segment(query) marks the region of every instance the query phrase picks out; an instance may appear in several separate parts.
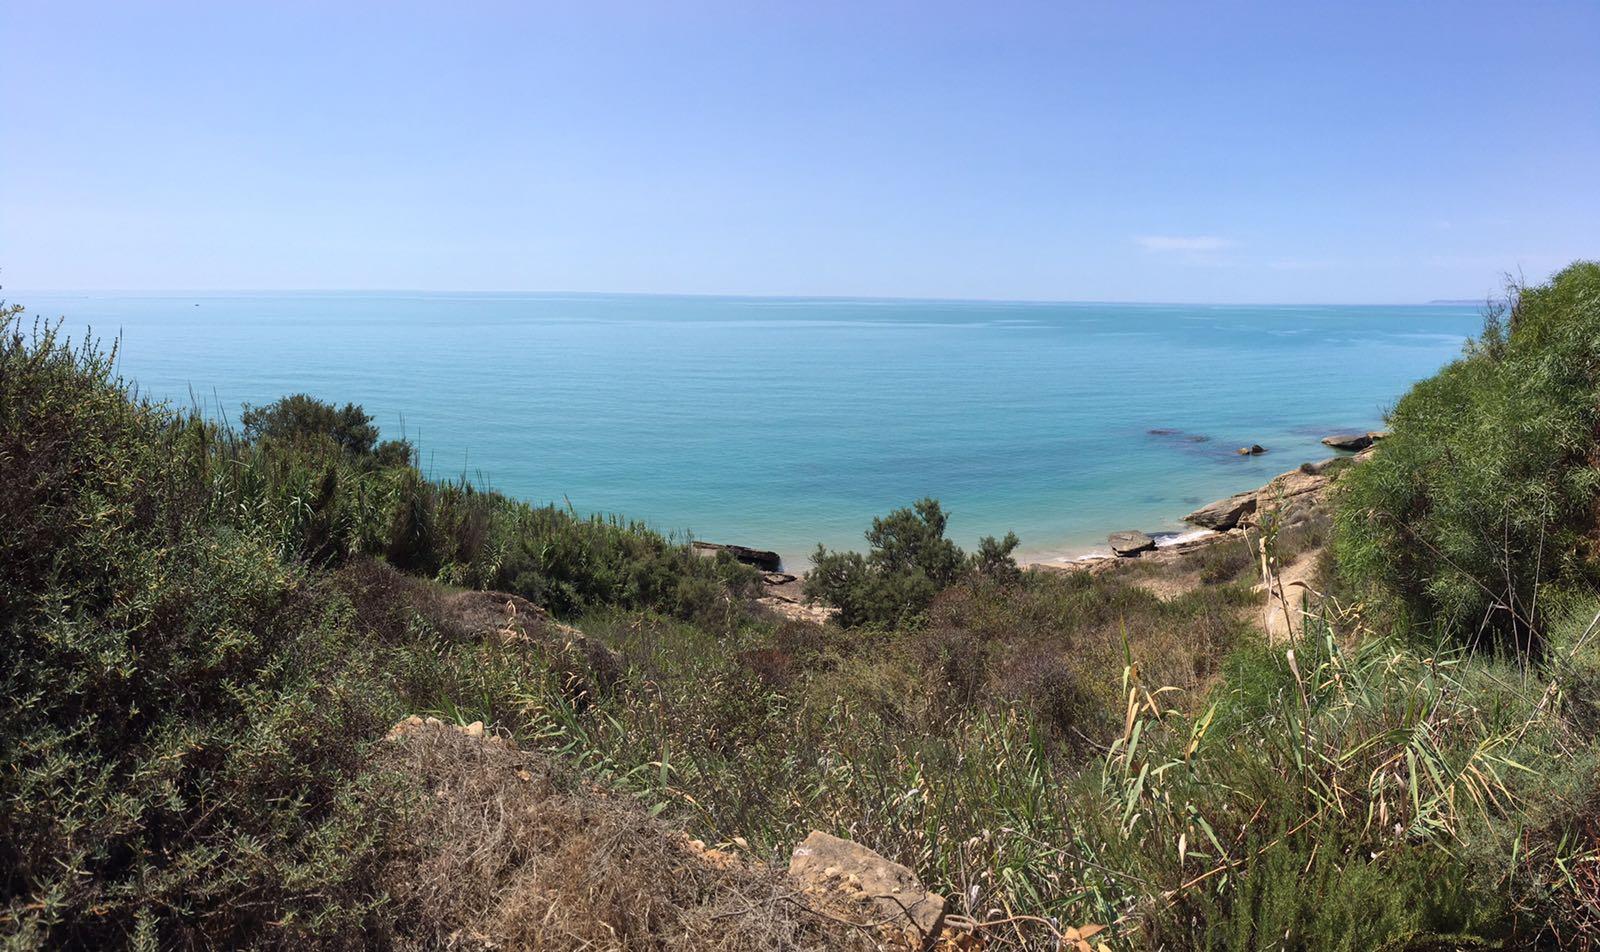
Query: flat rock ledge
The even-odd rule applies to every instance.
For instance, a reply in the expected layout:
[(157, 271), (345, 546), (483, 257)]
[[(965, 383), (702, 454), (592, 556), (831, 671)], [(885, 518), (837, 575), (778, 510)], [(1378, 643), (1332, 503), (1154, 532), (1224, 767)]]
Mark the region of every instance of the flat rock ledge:
[(804, 593), (804, 576), (781, 572), (767, 572), (762, 575), (760, 593), (754, 603), (778, 618), (821, 625), (829, 623), (836, 615), (838, 610), (809, 599)]
[(1184, 520), (1198, 527), (1219, 531), (1224, 531), (1236, 527), (1242, 518), (1254, 513), (1257, 505), (1257, 496), (1260, 490), (1250, 490), (1211, 503), (1191, 513)]
[(867, 909), (874, 917), (873, 921), (889, 948), (926, 950), (932, 948), (943, 926), (947, 906), (945, 898), (925, 889), (910, 869), (886, 859), (865, 846), (815, 830), (792, 851), (788, 876), (806, 892), (821, 901)]
[(697, 555), (708, 558), (713, 558), (720, 553), (726, 553), (738, 561), (769, 573), (778, 573), (782, 570), (781, 557), (774, 551), (756, 549), (740, 545), (697, 541), (692, 541), (691, 550)]
[(1358, 452), (1366, 449), (1388, 434), (1382, 431), (1370, 431), (1362, 433), (1345, 433), (1333, 434), (1322, 438), (1321, 442), (1332, 448), (1352, 452)]
[(754, 603), (781, 619), (824, 625), (832, 621), (838, 613), (837, 609), (812, 602), (786, 599), (782, 597), (768, 595), (757, 598)]
[(1195, 526), (1220, 532), (1257, 525), (1269, 512), (1287, 525), (1302, 521), (1322, 500), (1323, 492), (1337, 474), (1332, 460), (1323, 460), (1281, 474), (1258, 489), (1244, 492), (1216, 501), (1196, 510), (1185, 517), (1185, 521)]
[(1115, 556), (1122, 557), (1134, 557), (1143, 552), (1154, 550), (1156, 546), (1155, 540), (1147, 534), (1136, 530), (1128, 530), (1112, 533), (1108, 537), (1108, 543)]

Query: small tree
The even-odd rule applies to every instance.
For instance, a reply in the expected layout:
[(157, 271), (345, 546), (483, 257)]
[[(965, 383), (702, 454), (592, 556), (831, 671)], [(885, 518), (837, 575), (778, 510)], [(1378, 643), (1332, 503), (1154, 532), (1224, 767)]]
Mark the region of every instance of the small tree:
[(373, 454), (374, 463), (381, 468), (404, 466), (416, 466), (417, 456), (414, 444), (405, 439), (389, 439), (377, 444)]
[(284, 397), (261, 408), (245, 404), (241, 418), (245, 436), (253, 442), (270, 439), (294, 442), (326, 438), (354, 456), (371, 456), (378, 441), (379, 432), (361, 406), (349, 402), (342, 409), (306, 394), (302, 393)]
[(1008, 532), (1003, 540), (997, 540), (992, 535), (981, 538), (978, 551), (973, 556), (973, 567), (980, 575), (1004, 584), (1013, 584), (1021, 580), (1021, 570), (1013, 555), (1020, 542), (1014, 532)]
[(944, 537), (948, 519), (937, 499), (923, 498), (912, 507), (895, 510), (886, 517), (874, 519), (866, 538), (872, 548), (871, 561), (878, 570), (887, 574), (906, 574), (919, 572), (935, 583), (947, 584), (959, 577), (965, 558), (960, 548)]
[(847, 627), (868, 624), (892, 627), (904, 624), (924, 612), (935, 596), (972, 568), (998, 578), (1013, 579), (1018, 570), (1010, 554), (1018, 543), (1014, 533), (1001, 542), (989, 537), (982, 542), (978, 558), (970, 562), (958, 546), (943, 536), (949, 519), (938, 501), (927, 497), (910, 507), (896, 510), (885, 517), (875, 518), (865, 537), (872, 549), (868, 555), (852, 552), (834, 552), (819, 544), (813, 559), (814, 567), (806, 582), (806, 593), (838, 609), (840, 623)]

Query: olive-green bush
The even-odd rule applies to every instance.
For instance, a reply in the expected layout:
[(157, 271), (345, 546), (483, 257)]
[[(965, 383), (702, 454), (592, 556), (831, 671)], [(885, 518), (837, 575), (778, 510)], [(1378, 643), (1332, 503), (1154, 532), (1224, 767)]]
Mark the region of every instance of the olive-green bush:
[(1508, 307), (1491, 309), (1483, 334), (1460, 359), (1412, 388), (1389, 414), (1390, 434), (1372, 461), (1347, 475), (1337, 517), (1335, 546), (1343, 578), (1393, 609), (1408, 627), (1431, 630), (1465, 644), (1536, 650), (1547, 625), (1547, 614), (1572, 590), (1584, 591), (1596, 581), (1596, 543), (1600, 531), (1600, 263), (1576, 263), (1543, 285), (1515, 290)]
[(372, 927), (377, 897), (366, 888), (388, 818), (379, 777), (363, 770), (364, 740), (380, 735), (396, 704), (367, 669), (324, 585), (301, 564), (283, 559), (267, 530), (211, 522), (191, 480), (196, 431), (158, 406), (132, 399), (112, 376), (112, 357), (93, 348), (67, 349), (48, 327), (24, 335), (10, 311), (0, 327), (0, 595), (0, 692), (7, 704), (0, 731), (0, 933), (21, 946), (227, 946), (309, 935), (331, 940)]
[(837, 619), (846, 627), (869, 625), (888, 628), (915, 622), (942, 590), (969, 572), (1014, 584), (1021, 576), (1013, 554), (1020, 541), (1010, 532), (1002, 541), (989, 536), (981, 540), (979, 552), (970, 558), (952, 541), (944, 537), (948, 516), (937, 499), (925, 498), (874, 520), (865, 537), (870, 547), (869, 554), (830, 551), (819, 542), (805, 586), (806, 594), (837, 609)]
[(412, 572), (470, 585), (512, 588), (561, 613), (606, 606), (648, 607), (690, 618), (727, 610), (727, 586), (747, 584), (750, 572), (729, 560), (705, 560), (644, 527), (527, 505), (462, 484), (430, 483), (405, 461), (374, 459), (377, 435), (357, 406), (337, 412), (303, 396), (252, 414), (248, 437), (138, 397), (115, 373), (115, 354), (91, 341), (72, 346), (50, 324), (23, 325), (20, 308), (0, 309), (0, 696), (0, 943), (10, 947), (160, 948), (383, 944), (396, 916), (376, 879), (406, 787), (371, 766), (368, 749), (403, 712), (512, 705), (509, 683), (533, 676), (538, 654), (448, 638), (405, 604), (375, 638), (373, 608), (383, 597), (326, 569), (380, 554)]

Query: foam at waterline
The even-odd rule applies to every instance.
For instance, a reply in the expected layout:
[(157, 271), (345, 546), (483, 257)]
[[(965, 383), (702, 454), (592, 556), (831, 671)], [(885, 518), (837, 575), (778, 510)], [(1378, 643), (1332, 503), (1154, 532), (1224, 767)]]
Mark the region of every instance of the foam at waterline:
[[(1115, 557), (1108, 547), (1100, 546), (1085, 550), (1081, 549), (1055, 554), (1046, 553), (1024, 556), (1018, 560), (1021, 565), (1062, 565), (1096, 561)], [(1213, 530), (1205, 529), (1155, 531), (1148, 533), (1158, 548), (1167, 548), (1211, 537), (1218, 534)]]
[(1195, 529), (1191, 530), (1151, 533), (1151, 537), (1155, 540), (1157, 547), (1169, 547), (1209, 537), (1216, 534), (1214, 530), (1208, 529)]

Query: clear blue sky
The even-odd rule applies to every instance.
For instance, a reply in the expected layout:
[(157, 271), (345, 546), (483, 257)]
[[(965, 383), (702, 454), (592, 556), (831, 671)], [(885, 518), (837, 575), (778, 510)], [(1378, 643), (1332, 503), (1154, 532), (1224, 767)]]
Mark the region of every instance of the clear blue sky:
[(570, 3), (0, 2), (0, 278), (11, 295), (28, 288), (383, 288), (632, 291), (1174, 301), (1403, 301), (1484, 296), (1509, 269), (1537, 279), (1575, 257), (1600, 257), (1600, 2), (1176, 3)]

